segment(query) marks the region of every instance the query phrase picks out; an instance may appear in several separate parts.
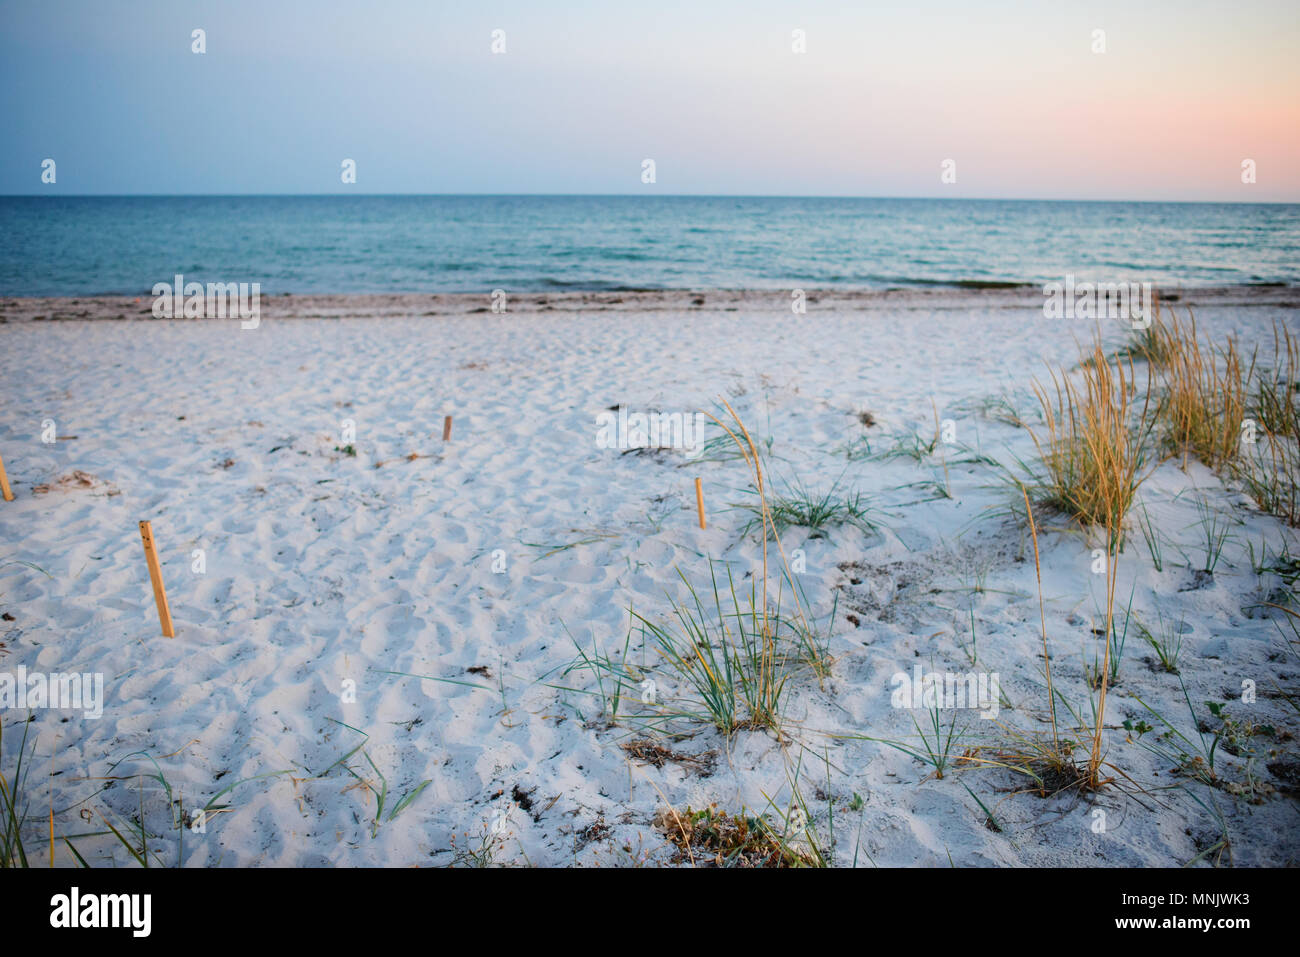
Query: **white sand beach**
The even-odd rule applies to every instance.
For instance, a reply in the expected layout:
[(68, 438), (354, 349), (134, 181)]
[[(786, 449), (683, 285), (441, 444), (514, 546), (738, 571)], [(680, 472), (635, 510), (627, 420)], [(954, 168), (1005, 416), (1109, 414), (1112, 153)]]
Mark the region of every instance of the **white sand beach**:
[[(147, 299), (2, 300), (0, 308), (0, 452), (16, 499), (0, 505), (0, 672), (103, 674), (103, 716), (38, 708), (30, 725), (32, 846), (44, 855), (46, 812), (90, 864), (131, 863), (101, 821), (147, 829), (150, 855), (185, 866), (498, 864), (611, 866), (689, 864), (654, 821), (665, 807), (763, 815), (806, 843), (796, 808), (839, 866), (1152, 866), (1296, 864), (1300, 663), (1286, 613), (1270, 608), (1284, 582), (1261, 558), (1300, 554), (1296, 533), (1201, 464), (1163, 461), (1138, 496), (1162, 538), (1158, 567), (1133, 514), (1117, 574), (1116, 616), (1130, 624), (1106, 702), (1104, 748), (1113, 783), (1097, 792), (1031, 793), (1022, 774), (958, 757), (1013, 731), (1048, 730), (1035, 550), (999, 468), (1036, 457), (1031, 433), (999, 415), (1001, 397), (1036, 427), (1032, 379), (1076, 366), (1096, 324), (1044, 319), (1041, 290), (934, 291), (810, 294), (808, 315), (791, 315), (789, 292), (613, 293), (513, 297), (502, 315), (482, 296), (266, 297), (258, 329), (227, 320), (153, 320)], [(628, 618), (667, 621), (689, 585), (711, 596), (711, 569), (747, 592), (763, 565), (747, 465), (733, 455), (600, 448), (597, 419), (605, 411), (716, 412), (725, 398), (761, 445), (770, 483), (860, 499), (875, 527), (788, 528), (780, 539), (833, 660), (828, 676), (790, 663), (779, 732), (660, 722), (692, 692)], [(1087, 673), (1104, 648), (1106, 585), (1085, 535), (1050, 516), (1040, 532), (1043, 607), (1054, 683), (1061, 697), (1090, 718)], [(894, 745), (921, 747), (929, 711), (893, 707), (894, 674), (932, 671), (998, 675), (997, 719), (960, 709), (945, 775)], [(1275, 323), (1300, 331), (1300, 306), (1286, 289), (1182, 293), (1204, 335), (1270, 344)], [(593, 670), (567, 670), (582, 654), (623, 656), (656, 686), (654, 703), (634, 684), (611, 716)], [(137, 523), (150, 520), (177, 635), (162, 638)], [(1159, 754), (1218, 740), (1213, 785)], [(1180, 638), (1179, 676), (1162, 669), (1137, 624)], [(0, 711), (6, 756), (19, 746), (25, 711)], [(1124, 343), (1129, 328), (1111, 321), (1100, 328), (1108, 347)], [(701, 478), (708, 528), (698, 528), (694, 479)], [(57, 864), (76, 863), (60, 840)]]

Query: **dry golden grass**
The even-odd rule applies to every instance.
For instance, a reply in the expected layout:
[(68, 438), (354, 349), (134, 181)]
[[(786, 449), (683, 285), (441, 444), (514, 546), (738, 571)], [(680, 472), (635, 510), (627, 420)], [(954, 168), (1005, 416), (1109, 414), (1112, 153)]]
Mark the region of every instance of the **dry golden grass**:
[[(1118, 558), (1123, 539), (1125, 519), (1139, 487), (1149, 473), (1145, 447), (1152, 421), (1150, 405), (1152, 375), (1149, 363), (1141, 408), (1136, 406), (1137, 391), (1132, 358), (1118, 357), (1109, 361), (1098, 339), (1073, 378), (1065, 373), (1052, 375), (1052, 390), (1035, 381), (1034, 388), (1043, 411), (1045, 435), (1032, 432), (1046, 475), (1038, 491), (1039, 500), (1069, 515), (1088, 531), (1103, 531), (1106, 544), (1106, 636), (1112, 635)], [(1102, 786), (1102, 731), (1108, 687), (1112, 642), (1107, 639), (1087, 769), (1079, 769), (1082, 785), (1094, 789)], [(1055, 723), (1055, 702), (1048, 691), (1053, 723), (1052, 742), (1040, 742), (1024, 764), (1052, 770), (1058, 783), (1070, 778), (1070, 748), (1060, 741)], [(1037, 555), (1037, 531), (1027, 493), (1026, 500)], [(1044, 649), (1046, 666), (1050, 669), (1044, 621)]]
[(1171, 309), (1168, 322), (1160, 326), (1163, 391), (1158, 412), (1168, 450), (1186, 460), (1189, 455), (1194, 455), (1210, 468), (1218, 470), (1234, 462), (1240, 451), (1243, 422), (1246, 418), (1253, 361), (1244, 364), (1234, 337), (1229, 337), (1223, 347), (1201, 342), (1193, 314), (1185, 324)]
[(1089, 358), (1080, 368), (1076, 378), (1052, 372), (1052, 389), (1036, 381), (1033, 386), (1043, 411), (1045, 434), (1030, 430), (1046, 472), (1037, 494), (1038, 501), (1064, 512), (1086, 528), (1100, 528), (1106, 532), (1108, 549), (1113, 553), (1121, 542), (1124, 519), (1145, 474), (1146, 456), (1143, 443), (1149, 428), (1150, 370), (1141, 410), (1135, 409), (1135, 375), (1132, 359), (1119, 359), (1112, 365), (1097, 341)]
[(1202, 341), (1190, 310), (1186, 324), (1170, 310), (1168, 323), (1152, 324), (1153, 353), (1158, 354), (1163, 388), (1157, 411), (1167, 452), (1182, 457), (1184, 466), (1193, 454), (1210, 468), (1238, 479), (1260, 508), (1300, 528), (1300, 343), (1288, 328), (1274, 326), (1273, 360), (1267, 367), (1257, 367), (1258, 349), (1245, 358), (1231, 335), (1222, 346)]

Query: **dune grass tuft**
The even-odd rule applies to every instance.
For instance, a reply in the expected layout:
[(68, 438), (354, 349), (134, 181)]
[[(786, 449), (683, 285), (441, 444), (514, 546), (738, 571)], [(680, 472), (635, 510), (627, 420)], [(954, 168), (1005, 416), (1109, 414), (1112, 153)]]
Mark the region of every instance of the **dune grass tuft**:
[(725, 735), (744, 728), (772, 728), (778, 725), (781, 696), (786, 678), (780, 671), (776, 638), (776, 621), (759, 602), (757, 583), (753, 583), (746, 603), (737, 596), (734, 579), (728, 569), (727, 588), (720, 587), (716, 574), (712, 572), (712, 598), (707, 606), (696, 589), (681, 575), (691, 597), (689, 603), (672, 603), (672, 622), (662, 624), (633, 612), (650, 644), (693, 692), (694, 704), (673, 709), (670, 714), (712, 724)]
[[(776, 544), (786, 582), (796, 581), (781, 544), (780, 533), (789, 523), (785, 504), (769, 500), (769, 487), (759, 449), (735, 410), (723, 400), (729, 422), (710, 415), (734, 445), (752, 472), (758, 503), (747, 507), (756, 513), (752, 523), (761, 526), (761, 576), (756, 568), (747, 597), (739, 595), (729, 567), (725, 588), (710, 561), (711, 600), (678, 572), (690, 596), (687, 602), (673, 602), (667, 623), (633, 612), (644, 638), (692, 692), (686, 704), (669, 706), (665, 701), (658, 711), (666, 719), (685, 719), (711, 724), (726, 735), (745, 728), (779, 729), (781, 695), (789, 675), (787, 666), (792, 659), (810, 659), (820, 679), (830, 664), (824, 640), (807, 618), (797, 588), (791, 588), (793, 611), (782, 612), (779, 593), (774, 606), (769, 595), (769, 545)], [(830, 518), (821, 514), (816, 517), (824, 525)]]
[(1222, 469), (1238, 457), (1248, 403), (1248, 385), (1252, 375), (1253, 359), (1247, 364), (1241, 356), (1235, 338), (1229, 337), (1223, 346), (1201, 341), (1193, 314), (1185, 325), (1171, 309), (1168, 322), (1160, 327), (1166, 357), (1162, 367), (1163, 392), (1157, 409), (1167, 451), (1185, 459), (1193, 454), (1211, 469)]
[(758, 504), (746, 504), (739, 506), (754, 515), (743, 530), (743, 535), (761, 527), (769, 537), (776, 536), (792, 527), (807, 528), (816, 535), (824, 535), (831, 527), (854, 526), (867, 533), (875, 532), (879, 527), (874, 510), (861, 493), (854, 491), (840, 494), (838, 480), (823, 492), (810, 489), (797, 479), (782, 482), (780, 491), (771, 492)]
[(1163, 670), (1174, 675), (1180, 675), (1179, 660), (1182, 649), (1182, 636), (1185, 622), (1180, 621), (1176, 624), (1160, 615), (1158, 629), (1154, 632), (1141, 622), (1137, 625), (1139, 634), (1153, 650)]
[(1052, 373), (1051, 389), (1036, 381), (1034, 387), (1043, 412), (1044, 426), (1040, 432), (1031, 431), (1046, 474), (1035, 494), (1039, 501), (1068, 515), (1084, 526), (1105, 530), (1110, 552), (1121, 544), (1124, 519), (1146, 474), (1147, 456), (1144, 446), (1149, 429), (1149, 386), (1140, 411), (1135, 406), (1135, 375), (1131, 361), (1108, 362), (1098, 341), (1092, 352), (1093, 361), (1080, 368), (1076, 379)]

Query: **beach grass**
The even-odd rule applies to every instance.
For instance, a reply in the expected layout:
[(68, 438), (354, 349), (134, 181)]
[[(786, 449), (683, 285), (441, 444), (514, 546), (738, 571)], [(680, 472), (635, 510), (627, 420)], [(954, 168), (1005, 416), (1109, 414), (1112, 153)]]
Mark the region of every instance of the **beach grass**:
[(941, 714), (942, 694), (936, 694), (934, 703), (926, 709), (925, 722), (918, 721), (915, 715), (911, 715), (916, 734), (916, 741), (866, 736), (855, 736), (861, 740), (874, 741), (904, 753), (932, 769), (931, 774), (937, 780), (941, 780), (960, 758), (959, 747), (968, 732), (965, 727), (959, 728), (957, 723), (959, 711), (952, 708), (952, 716), (946, 723)]
[(876, 532), (880, 526), (875, 510), (862, 493), (855, 491), (840, 492), (839, 478), (823, 491), (812, 490), (797, 478), (782, 481), (779, 490), (772, 491), (764, 501), (743, 503), (738, 507), (753, 514), (743, 529), (741, 534), (747, 534), (761, 527), (770, 538), (795, 527), (806, 528), (815, 535), (824, 535), (833, 527), (855, 527), (867, 533)]
[[(1150, 431), (1151, 372), (1149, 365), (1142, 407), (1135, 406), (1135, 375), (1132, 359), (1108, 362), (1098, 339), (1092, 347), (1093, 362), (1082, 365), (1075, 379), (1052, 373), (1053, 391), (1035, 381), (1035, 388), (1044, 416), (1045, 438), (1031, 431), (1048, 478), (1039, 493), (1045, 503), (1067, 514), (1086, 529), (1097, 528), (1104, 533), (1106, 548), (1105, 646), (1095, 690), (1094, 717), (1085, 780), (1091, 790), (1102, 786), (1104, 715), (1109, 686), (1119, 667), (1114, 645), (1114, 611), (1119, 555), (1123, 543), (1126, 517), (1141, 484), (1150, 473), (1146, 444)], [(1061, 754), (1060, 741), (1055, 740), (1050, 754)]]
[(1116, 356), (1122, 359), (1128, 358), (1148, 362), (1151, 366), (1161, 367), (1167, 364), (1171, 356), (1171, 342), (1159, 320), (1159, 304), (1156, 303), (1152, 320), (1148, 325), (1133, 332), (1128, 342), (1117, 351)]
[(1191, 311), (1185, 324), (1171, 308), (1168, 322), (1158, 326), (1165, 356), (1161, 366), (1162, 393), (1157, 407), (1166, 451), (1185, 460), (1192, 454), (1210, 468), (1220, 470), (1237, 459), (1240, 450), (1243, 424), (1246, 417), (1254, 358), (1244, 361), (1235, 338), (1230, 335), (1221, 346), (1202, 340)]
[[(824, 624), (813, 619), (810, 613), (793, 615), (781, 615), (779, 600), (776, 614), (792, 644), (792, 655), (809, 668), (817, 678), (820, 686), (824, 686), (824, 680), (830, 676), (835, 660), (830, 648), (830, 642), (839, 605), (840, 594), (837, 590)], [(809, 607), (808, 600), (799, 579), (787, 579), (792, 590), (796, 590), (802, 599), (801, 607)]]
[(5, 747), (4, 736), (4, 722), (0, 719), (0, 868), (26, 867), (30, 866), (22, 833), (30, 812), (30, 796), (27, 789), (27, 782), (31, 766), (31, 754), (27, 746), (31, 720), (23, 720), (23, 733), (13, 757), (13, 767), (7, 780), (4, 771)]
[(1158, 573), (1163, 571), (1163, 547), (1165, 538), (1158, 525), (1153, 522), (1144, 502), (1138, 502), (1141, 513), (1138, 519), (1138, 524), (1154, 568)]
[(1034, 387), (1045, 419), (1042, 431), (1030, 430), (1046, 475), (1036, 491), (1037, 500), (1068, 515), (1084, 526), (1104, 530), (1109, 551), (1114, 552), (1121, 545), (1125, 518), (1145, 475), (1148, 458), (1144, 444), (1149, 428), (1149, 384), (1142, 407), (1135, 406), (1135, 374), (1131, 361), (1107, 362), (1099, 342), (1093, 346), (1093, 362), (1081, 367), (1076, 378), (1052, 371), (1050, 388), (1035, 380)]
[[(641, 675), (628, 664), (631, 639), (634, 630), (629, 628), (618, 659), (601, 648), (598, 639), (593, 635), (590, 653), (569, 633), (577, 653), (576, 658), (560, 673), (563, 678), (575, 672), (585, 672), (595, 679), (596, 689), (580, 689), (562, 685), (550, 685), (558, 690), (591, 696), (598, 707), (597, 717), (611, 726), (618, 723), (622, 706), (627, 697), (638, 685)], [(577, 713), (584, 723), (592, 719), (579, 707)]]
[(1180, 675), (1179, 660), (1182, 650), (1182, 620), (1177, 625), (1161, 616), (1155, 632), (1141, 622), (1137, 622), (1138, 635), (1151, 647), (1164, 671), (1174, 675)]
[(747, 602), (740, 600), (730, 568), (724, 588), (711, 565), (711, 600), (706, 604), (697, 589), (681, 574), (691, 600), (672, 603), (672, 620), (664, 624), (633, 613), (650, 645), (692, 692), (693, 703), (676, 705), (667, 712), (673, 716), (709, 724), (728, 735), (741, 728), (774, 728), (779, 724), (780, 707), (786, 676), (781, 673), (776, 646), (776, 619), (760, 604), (758, 582), (752, 582)]
[[(786, 581), (795, 580), (779, 537), (784, 524), (769, 498), (769, 486), (758, 446), (732, 406), (725, 399), (720, 402), (728, 420), (709, 414), (736, 448), (750, 470), (758, 502), (750, 506), (761, 529), (761, 573), (752, 577), (748, 596), (742, 602), (730, 566), (725, 589), (719, 581), (714, 562), (709, 562), (711, 601), (703, 600), (700, 591), (677, 569), (690, 598), (682, 602), (672, 601), (669, 618), (662, 622), (633, 611), (646, 644), (655, 649), (692, 693), (689, 703), (664, 710), (665, 716), (707, 723), (728, 735), (742, 728), (779, 728), (782, 695), (788, 677), (781, 645), (789, 641), (783, 626), (792, 622), (807, 636), (812, 631), (796, 590), (791, 589), (794, 609), (788, 616), (781, 615), (779, 595), (774, 612), (769, 593), (769, 542), (776, 545)], [(793, 644), (800, 644), (796, 631)]]

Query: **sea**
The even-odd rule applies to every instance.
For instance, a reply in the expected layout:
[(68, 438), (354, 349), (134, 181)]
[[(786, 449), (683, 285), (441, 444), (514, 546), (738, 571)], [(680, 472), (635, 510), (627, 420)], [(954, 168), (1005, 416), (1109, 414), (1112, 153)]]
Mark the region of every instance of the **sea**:
[(1300, 205), (915, 199), (667, 196), (469, 196), (282, 196), (0, 197), (0, 296), (141, 295), (182, 273), (187, 282), (259, 282), (263, 293), (471, 293), (594, 290), (838, 288), (871, 290), (897, 287), (1036, 285), (1072, 276), (1081, 281), (1148, 281), (1164, 286), (1300, 285)]

